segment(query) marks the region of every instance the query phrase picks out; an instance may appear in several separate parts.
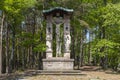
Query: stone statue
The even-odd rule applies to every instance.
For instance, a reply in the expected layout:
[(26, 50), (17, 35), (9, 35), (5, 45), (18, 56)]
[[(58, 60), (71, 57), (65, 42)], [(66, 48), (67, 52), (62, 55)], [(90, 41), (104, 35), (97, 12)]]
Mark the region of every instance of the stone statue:
[(51, 42), (50, 41), (46, 41), (47, 46), (46, 44), (47, 47), (47, 51), (50, 51), (51, 49)]
[(65, 51), (69, 51), (70, 50), (71, 38), (71, 37), (68, 33), (67, 35), (65, 35), (64, 39), (65, 37), (64, 41), (65, 39)]

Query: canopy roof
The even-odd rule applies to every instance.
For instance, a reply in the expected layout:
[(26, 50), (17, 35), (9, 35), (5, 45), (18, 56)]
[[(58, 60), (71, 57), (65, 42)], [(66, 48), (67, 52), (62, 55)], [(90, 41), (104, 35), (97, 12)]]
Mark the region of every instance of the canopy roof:
[(71, 15), (73, 13), (73, 9), (69, 9), (61, 7), (55, 7), (47, 10), (43, 10), (44, 17), (45, 16), (49, 15), (53, 14), (53, 15), (57, 13), (59, 13), (63, 15), (64, 14)]

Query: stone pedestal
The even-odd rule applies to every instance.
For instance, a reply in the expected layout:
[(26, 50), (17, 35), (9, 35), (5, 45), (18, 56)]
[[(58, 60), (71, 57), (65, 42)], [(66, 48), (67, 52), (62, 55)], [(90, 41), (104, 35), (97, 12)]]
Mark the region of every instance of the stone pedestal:
[(52, 58), (52, 51), (46, 51), (46, 58)]
[(68, 59), (62, 58), (58, 57), (60, 58), (55, 58), (43, 59), (43, 70), (73, 70), (73, 65), (74, 59)]
[(70, 53), (64, 53), (64, 58), (70, 59)]
[(72, 51), (68, 50), (70, 51), (65, 51), (64, 54), (64, 58), (70, 59), (70, 52)]

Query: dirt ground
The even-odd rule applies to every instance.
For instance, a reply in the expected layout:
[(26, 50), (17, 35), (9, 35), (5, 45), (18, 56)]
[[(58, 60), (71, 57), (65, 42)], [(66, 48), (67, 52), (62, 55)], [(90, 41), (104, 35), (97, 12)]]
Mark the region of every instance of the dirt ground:
[(120, 80), (120, 74), (116, 73), (117, 72), (107, 71), (82, 71), (82, 74), (86, 74), (84, 75), (44, 75), (30, 76), (29, 78), (29, 76), (24, 78), (24, 80)]

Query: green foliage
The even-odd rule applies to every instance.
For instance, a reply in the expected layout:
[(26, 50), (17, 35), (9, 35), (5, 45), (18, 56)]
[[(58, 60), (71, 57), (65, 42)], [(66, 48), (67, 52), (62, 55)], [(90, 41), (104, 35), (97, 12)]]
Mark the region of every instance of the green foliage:
[(35, 47), (33, 50), (36, 52), (44, 52), (46, 49), (46, 44), (41, 43), (36, 46)]
[(12, 23), (15, 25), (19, 25), (23, 19), (24, 18), (23, 13), (23, 11), (31, 7), (34, 7), (35, 3), (36, 5), (36, 0), (5, 0), (3, 1), (1, 2), (3, 3), (0, 2), (2, 5), (2, 9), (1, 9), (4, 13), (5, 11), (6, 16), (10, 21)]
[[(95, 45), (92, 51), (94, 51), (91, 53), (96, 54), (96, 50), (101, 57), (102, 57), (106, 55), (107, 54), (108, 56), (109, 53), (107, 52), (114, 53), (116, 50), (113, 48), (119, 48), (120, 44), (118, 43), (113, 42), (105, 39), (102, 39), (98, 41)], [(104, 50), (101, 49), (104, 48)]]
[[(29, 48), (29, 47), (34, 46), (34, 49), (32, 49), (36, 52), (42, 52), (46, 50), (46, 45), (44, 41), (40, 41), (40, 34), (38, 33), (34, 34), (34, 37), (32, 33), (27, 33), (29, 32), (25, 33), (27, 32), (23, 32), (19, 35), (17, 36), (22, 39), (24, 39), (22, 41), (18, 43), (18, 45), (22, 45), (21, 46)], [(42, 36), (45, 37), (45, 35)]]
[(119, 21), (120, 15), (120, 4), (108, 4), (106, 7), (105, 13), (107, 14), (103, 14), (102, 17), (105, 19), (103, 27), (104, 26), (116, 26), (120, 25), (120, 19)]
[(92, 50), (92, 53), (95, 58), (96, 56), (98, 60), (102, 57), (103, 57), (107, 56), (108, 58), (108, 65), (113, 68), (113, 67), (117, 67), (120, 62), (119, 59), (120, 59), (120, 55), (119, 51), (120, 45), (119, 43), (116, 43), (105, 39), (101, 39), (103, 40), (100, 40), (97, 42)]
[[(23, 9), (30, 7), (32, 7), (32, 3), (34, 0), (31, 2), (31, 0), (29, 1), (27, 0), (4, 0), (3, 8), (3, 12), (4, 11), (10, 15), (10, 14), (14, 16), (15, 15), (19, 14), (22, 10)], [(27, 3), (25, 2), (27, 1)], [(30, 3), (31, 3), (31, 4), (30, 5)]]

